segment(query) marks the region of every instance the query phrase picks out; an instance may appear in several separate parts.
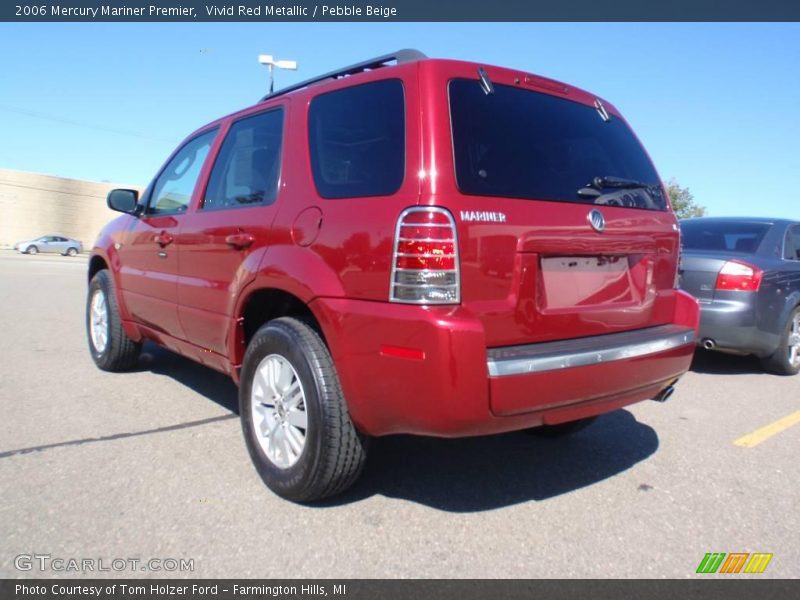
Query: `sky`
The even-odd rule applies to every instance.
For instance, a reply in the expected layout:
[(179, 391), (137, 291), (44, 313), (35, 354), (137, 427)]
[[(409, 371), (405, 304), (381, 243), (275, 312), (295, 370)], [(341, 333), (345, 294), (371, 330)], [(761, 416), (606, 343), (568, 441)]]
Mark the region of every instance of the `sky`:
[(711, 215), (743, 215), (800, 218), (800, 24), (740, 24), (358, 23), (1, 23), (0, 32), (0, 167), (101, 181), (145, 186), (172, 150), (187, 135), (205, 123), (256, 102), (267, 91), (268, 73), (256, 60), (259, 53), (299, 61), (299, 70), (276, 72), (276, 89), (327, 71), (400, 48), (417, 48), (432, 57), (462, 59), (509, 67), (558, 79), (608, 99), (621, 111), (644, 144), (663, 179), (677, 179)]

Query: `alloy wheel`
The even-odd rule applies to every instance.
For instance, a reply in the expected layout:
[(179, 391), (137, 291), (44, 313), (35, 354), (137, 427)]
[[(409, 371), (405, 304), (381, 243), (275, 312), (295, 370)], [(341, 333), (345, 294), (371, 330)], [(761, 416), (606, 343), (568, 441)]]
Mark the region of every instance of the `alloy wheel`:
[(308, 424), (304, 389), (296, 371), (290, 362), (282, 356), (275, 354), (270, 354), (261, 361), (256, 370), (253, 381), (251, 399), (252, 422), (256, 437), (263, 452), (274, 465), (282, 469), (288, 469), (298, 461), (305, 447)]
[(97, 289), (93, 295), (90, 306), (89, 324), (91, 340), (95, 350), (98, 354), (102, 354), (105, 350), (108, 342), (108, 304), (104, 293), (101, 289)]
[(800, 311), (794, 315), (789, 329), (787, 345), (788, 349), (788, 361), (792, 367), (797, 367), (800, 363)]

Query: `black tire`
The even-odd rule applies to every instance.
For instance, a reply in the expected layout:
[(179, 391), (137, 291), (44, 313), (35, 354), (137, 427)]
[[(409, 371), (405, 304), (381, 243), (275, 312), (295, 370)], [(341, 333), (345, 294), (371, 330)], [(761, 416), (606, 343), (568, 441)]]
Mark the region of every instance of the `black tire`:
[[(137, 364), (142, 345), (130, 339), (125, 332), (119, 315), (119, 311), (113, 284), (107, 270), (101, 270), (92, 279), (90, 283), (86, 306), (86, 327), (90, 353), (97, 367), (104, 371), (117, 372), (131, 369)], [(99, 292), (103, 294), (106, 300), (107, 318), (107, 340), (104, 348), (98, 350), (92, 338), (91, 329), (91, 313), (92, 301)]]
[(38, 247), (34, 245), (30, 245), (26, 250), (25, 253), (27, 254), (34, 255), (38, 254)]
[[(366, 459), (367, 437), (358, 432), (351, 420), (331, 356), (319, 335), (307, 324), (297, 319), (285, 317), (270, 321), (258, 330), (248, 345), (240, 377), (239, 404), (243, 433), (250, 456), (261, 478), (273, 492), (286, 499), (301, 502), (314, 501), (340, 493), (350, 487), (360, 475)], [(281, 468), (267, 456), (257, 434), (251, 397), (254, 381), (259, 365), (269, 357), (276, 356), (290, 364), (302, 387), (307, 424), (304, 444), (295, 463)]]
[(767, 371), (780, 375), (796, 375), (800, 370), (800, 362), (792, 363), (791, 356), (790, 336), (797, 333), (792, 331), (800, 317), (800, 307), (796, 307), (791, 313), (784, 327), (779, 346), (773, 354), (766, 358), (762, 359), (762, 364)]
[(589, 417), (579, 420), (555, 425), (544, 425), (526, 430), (526, 432), (539, 437), (556, 438), (571, 435), (585, 429), (595, 421), (597, 417)]
[(78, 254), (78, 250), (73, 247), (71, 247), (67, 249), (66, 254), (67, 256), (72, 257), (76, 256)]

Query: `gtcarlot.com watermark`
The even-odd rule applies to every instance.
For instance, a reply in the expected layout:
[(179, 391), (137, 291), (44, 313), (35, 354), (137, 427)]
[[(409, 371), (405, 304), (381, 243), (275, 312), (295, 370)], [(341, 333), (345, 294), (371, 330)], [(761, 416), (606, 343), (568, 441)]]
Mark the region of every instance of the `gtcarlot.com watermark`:
[(14, 560), (14, 566), (19, 571), (84, 573), (113, 572), (193, 572), (195, 567), (194, 559), (180, 558), (119, 558), (60, 557), (42, 553), (18, 554)]

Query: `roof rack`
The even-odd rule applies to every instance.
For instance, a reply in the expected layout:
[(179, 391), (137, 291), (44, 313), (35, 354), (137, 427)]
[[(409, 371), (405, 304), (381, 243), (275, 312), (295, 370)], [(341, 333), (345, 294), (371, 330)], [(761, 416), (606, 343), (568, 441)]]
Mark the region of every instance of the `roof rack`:
[(261, 99), (262, 102), (266, 100), (274, 98), (328, 79), (335, 79), (369, 70), (387, 66), (387, 63), (395, 62), (396, 64), (400, 64), (412, 62), (429, 58), (423, 53), (414, 49), (402, 49), (395, 52), (380, 56), (329, 72), (324, 74), (281, 89), (275, 92), (268, 94)]

